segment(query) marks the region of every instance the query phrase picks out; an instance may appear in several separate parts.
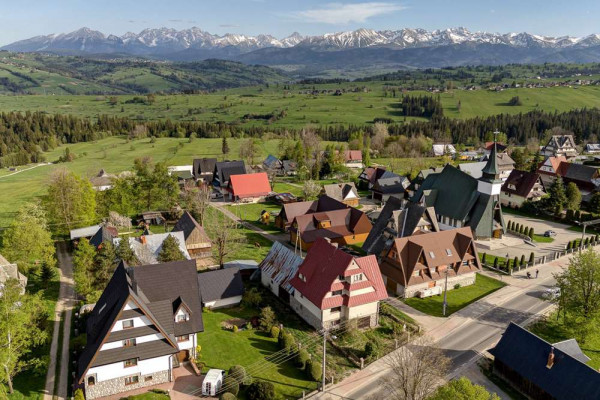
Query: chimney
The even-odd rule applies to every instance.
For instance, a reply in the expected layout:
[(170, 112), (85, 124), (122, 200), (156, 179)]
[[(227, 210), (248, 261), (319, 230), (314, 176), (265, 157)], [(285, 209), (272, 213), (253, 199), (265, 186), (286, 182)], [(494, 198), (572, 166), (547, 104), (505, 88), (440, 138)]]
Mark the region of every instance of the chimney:
[(549, 353), (546, 367), (549, 369), (550, 369), (553, 367), (555, 358), (554, 351), (554, 347), (551, 347), (550, 353)]

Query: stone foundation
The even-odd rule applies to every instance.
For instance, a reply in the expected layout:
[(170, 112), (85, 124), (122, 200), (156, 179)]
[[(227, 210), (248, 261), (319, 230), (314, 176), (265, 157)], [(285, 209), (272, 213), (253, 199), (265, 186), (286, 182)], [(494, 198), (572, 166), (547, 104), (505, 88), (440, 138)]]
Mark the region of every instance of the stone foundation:
[[(85, 391), (86, 399), (90, 400), (105, 396), (113, 395), (115, 394), (124, 393), (126, 398), (125, 392), (132, 390), (164, 383), (169, 382), (169, 370), (165, 370), (146, 375), (139, 375), (139, 381), (137, 384), (125, 385), (125, 377), (117, 378), (96, 383), (94, 386), (88, 386), (86, 380)], [(152, 377), (152, 380), (146, 381), (147, 377)]]

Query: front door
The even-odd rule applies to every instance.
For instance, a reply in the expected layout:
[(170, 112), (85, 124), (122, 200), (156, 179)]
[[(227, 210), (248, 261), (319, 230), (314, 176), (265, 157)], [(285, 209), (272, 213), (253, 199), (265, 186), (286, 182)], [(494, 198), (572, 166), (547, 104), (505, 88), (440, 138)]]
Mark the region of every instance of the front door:
[(389, 278), (387, 278), (386, 282), (386, 286), (388, 293), (390, 293), (394, 295), (396, 295), (397, 285), (397, 283), (391, 279)]
[(189, 351), (187, 350), (182, 350), (177, 353), (177, 360), (178, 360), (180, 364), (184, 362), (189, 360)]

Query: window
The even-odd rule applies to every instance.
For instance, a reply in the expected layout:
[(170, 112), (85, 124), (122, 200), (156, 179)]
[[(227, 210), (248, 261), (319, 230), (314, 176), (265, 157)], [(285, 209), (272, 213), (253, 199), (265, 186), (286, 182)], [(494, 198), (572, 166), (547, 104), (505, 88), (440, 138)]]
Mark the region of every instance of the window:
[(362, 281), (363, 279), (363, 274), (361, 273), (359, 274), (353, 275), (352, 278), (353, 282), (355, 282)]
[(176, 316), (178, 317), (177, 318), (176, 322), (183, 322), (188, 321), (188, 315), (186, 314), (180, 314)]
[(126, 320), (122, 321), (122, 328), (125, 329), (130, 329), (134, 327), (134, 322), (131, 318), (130, 320)]
[(345, 276), (343, 275), (339, 275), (338, 278), (340, 281), (345, 281)]
[(420, 274), (418, 270), (413, 272), (413, 276), (419, 276)]
[(446, 253), (448, 256), (452, 256), (452, 252), (451, 249), (446, 249)]
[(151, 376), (146, 376), (144, 379), (145, 383), (146, 382), (152, 381), (153, 377), (154, 376), (149, 375)]
[(125, 378), (124, 381), (125, 385), (130, 385), (139, 383), (139, 376), (135, 375), (137, 376), (130, 376)]
[(137, 358), (133, 358), (124, 361), (124, 367), (127, 368), (135, 366), (137, 366)]
[(330, 311), (332, 313), (342, 312), (341, 311), (341, 307), (333, 307), (335, 308), (331, 308)]
[(463, 265), (466, 266), (470, 263), (467, 261), (463, 261)]
[(430, 251), (429, 254), (432, 259), (435, 258), (435, 255), (433, 251)]
[(96, 377), (94, 376), (89, 376), (87, 380), (87, 385), (90, 386), (94, 386), (96, 381)]
[(337, 291), (332, 291), (332, 296), (335, 296), (342, 295), (342, 290), (335, 290)]
[(130, 338), (132, 339), (124, 339), (122, 343), (123, 347), (131, 347), (136, 345), (136, 339), (134, 338)]
[(189, 341), (190, 335), (183, 335), (181, 336), (177, 336), (176, 338), (177, 342), (184, 342)]

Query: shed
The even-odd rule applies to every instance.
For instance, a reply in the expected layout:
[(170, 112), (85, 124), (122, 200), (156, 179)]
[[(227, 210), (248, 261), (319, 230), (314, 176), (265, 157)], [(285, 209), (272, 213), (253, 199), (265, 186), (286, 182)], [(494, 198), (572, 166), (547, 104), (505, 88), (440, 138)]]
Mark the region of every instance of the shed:
[(244, 288), (240, 271), (238, 268), (229, 268), (198, 273), (198, 280), (201, 298), (203, 306), (210, 309), (222, 308), (239, 305), (242, 299)]
[(70, 240), (75, 240), (83, 238), (87, 238), (89, 239), (95, 235), (101, 227), (103, 225), (100, 224), (96, 225), (74, 229), (70, 231)]

